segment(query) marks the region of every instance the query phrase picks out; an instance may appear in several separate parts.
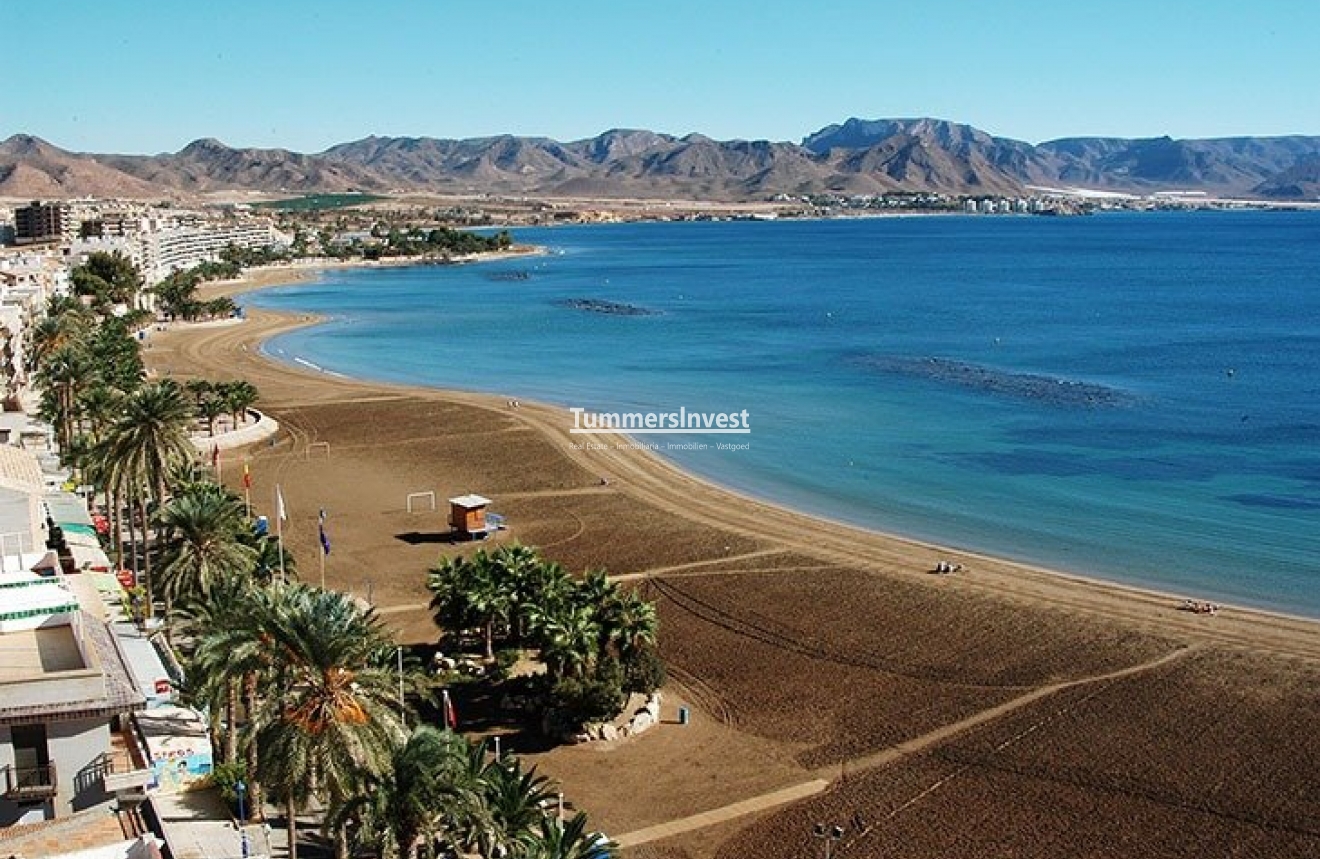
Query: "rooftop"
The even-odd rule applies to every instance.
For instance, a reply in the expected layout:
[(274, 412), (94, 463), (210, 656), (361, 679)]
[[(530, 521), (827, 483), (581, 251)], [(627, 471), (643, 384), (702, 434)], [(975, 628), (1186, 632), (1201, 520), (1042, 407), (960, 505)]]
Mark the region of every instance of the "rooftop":
[(44, 490), (43, 474), (38, 459), (32, 453), (12, 445), (0, 444), (0, 485), (39, 493)]
[(37, 679), (52, 673), (87, 670), (87, 666), (75, 638), (73, 626), (63, 625), (40, 629), (24, 630), (0, 635), (0, 684), (29, 679)]
[(6, 662), (0, 669), (0, 724), (96, 717), (143, 709), (145, 698), (136, 688), (113, 636), (105, 622), (80, 611), (71, 614), (72, 623), (0, 635), (0, 659)]

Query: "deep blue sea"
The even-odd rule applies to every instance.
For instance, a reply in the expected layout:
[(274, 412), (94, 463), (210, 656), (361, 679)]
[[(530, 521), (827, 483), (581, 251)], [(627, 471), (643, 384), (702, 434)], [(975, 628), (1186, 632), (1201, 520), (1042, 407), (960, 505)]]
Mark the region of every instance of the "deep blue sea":
[[(489, 392), (597, 410), (749, 411), (748, 436), (646, 437), (649, 442), (706, 441), (709, 449), (665, 453), (692, 471), (737, 490), (847, 522), (1185, 595), (1320, 617), (1320, 213), (1278, 212), (1110, 213), (1076, 218), (955, 216), (816, 221), (639, 224), (516, 230), (515, 240), (547, 246), (551, 254), (479, 265), (334, 271), (313, 282), (247, 296), (251, 305), (324, 314), (328, 323), (272, 340), (266, 352), (355, 377)], [(655, 312), (649, 315), (612, 315), (558, 304), (571, 298), (610, 301)], [(746, 442), (750, 450), (716, 451), (717, 441)]]

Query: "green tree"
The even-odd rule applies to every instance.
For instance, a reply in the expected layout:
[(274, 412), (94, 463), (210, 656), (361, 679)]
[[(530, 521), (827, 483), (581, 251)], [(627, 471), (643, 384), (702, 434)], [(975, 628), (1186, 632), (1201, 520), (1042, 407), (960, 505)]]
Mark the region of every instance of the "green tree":
[(43, 392), (39, 415), (54, 427), (56, 444), (63, 450), (68, 447), (74, 435), (75, 423), (77, 417), (76, 404), (78, 394), (91, 373), (91, 360), (83, 343), (67, 342), (50, 352), (36, 372), (36, 380)]
[(525, 772), (519, 759), (507, 756), (493, 762), (485, 769), (481, 780), (484, 803), (489, 812), (489, 824), (481, 829), (479, 845), (483, 855), (506, 855), (522, 840), (534, 834), (546, 815), (546, 808), (555, 797), (555, 791), (549, 779), (536, 773), (535, 766)]
[(611, 583), (609, 594), (598, 605), (597, 610), (604, 648), (625, 663), (629, 657), (640, 650), (656, 645), (658, 621), (655, 605), (634, 592), (622, 589)]
[[(167, 476), (176, 464), (190, 462), (197, 454), (188, 436), (190, 411), (188, 403), (177, 383), (167, 379), (141, 387), (126, 399), (122, 416), (109, 431), (104, 449), (109, 461), (112, 477), (119, 486), (137, 493), (138, 506), (145, 526), (147, 522), (147, 500), (154, 500), (158, 507), (164, 503), (168, 495)], [(154, 590), (151, 573), (150, 548), (147, 544), (143, 554), (149, 614), (153, 611)]]
[(121, 318), (109, 317), (98, 324), (87, 339), (87, 348), (93, 362), (94, 380), (125, 393), (132, 391), (140, 386), (145, 376), (145, 370), (139, 347), (126, 322)]
[(51, 353), (64, 346), (83, 343), (88, 339), (96, 324), (96, 317), (79, 303), (52, 297), (46, 309), (46, 314), (29, 329), (27, 354), (30, 370), (39, 369)]
[(434, 611), (435, 622), (443, 629), (455, 630), (477, 627), (483, 630), (484, 652), (487, 659), (493, 659), (495, 630), (497, 624), (507, 621), (512, 599), (510, 582), (500, 576), (501, 565), (482, 548), (470, 558), (454, 557), (444, 559), (429, 572), (428, 587), (433, 595), (430, 606)]
[(457, 734), (424, 725), (415, 729), (404, 744), (394, 749), (388, 768), (329, 810), (328, 827), (346, 834), (349, 849), (378, 851), (382, 859), (407, 859), (437, 855), (437, 846), (466, 842), (472, 833), (485, 830), (484, 821), (488, 818), (482, 800), (482, 782), (468, 771), (469, 744)]
[(540, 823), (536, 832), (524, 838), (510, 855), (512, 859), (614, 859), (618, 854), (618, 845), (589, 830), (586, 815), (580, 812), (567, 821), (561, 821), (546, 816)]
[(255, 551), (253, 574), (259, 583), (268, 584), (278, 579), (282, 572), (285, 580), (297, 579), (298, 573), (296, 560), (286, 547), (282, 547), (277, 537), (268, 534), (261, 535), (248, 531), (243, 538)]
[[(240, 734), (239, 715), (239, 696), (248, 673), (266, 668), (271, 656), (249, 624), (249, 609), (261, 599), (264, 592), (241, 577), (219, 580), (210, 590), (208, 598), (185, 602), (180, 608), (180, 622), (192, 645), (186, 657), (184, 695), (194, 706), (206, 709), (213, 715), (212, 736), (223, 761), (237, 764)], [(258, 806), (259, 786), (254, 783), (254, 811)], [(250, 772), (244, 763), (244, 773)]]
[(197, 304), (196, 293), (200, 279), (194, 270), (173, 272), (153, 288), (157, 301), (158, 308), (165, 313), (181, 319), (191, 319), (195, 317)]
[(217, 418), (228, 413), (227, 404), (217, 390), (213, 389), (198, 399), (196, 410), (197, 415), (207, 423), (208, 435), (215, 436), (215, 422)]
[(279, 662), (275, 684), (263, 698), (257, 718), (256, 743), (261, 757), (254, 770), (266, 788), (285, 802), (289, 818), (290, 855), (296, 859), (296, 813), (315, 792), (332, 806), (343, 804), (368, 778), (379, 779), (390, 766), (393, 748), (403, 740), (402, 718), (396, 697), (397, 679), (393, 667), (394, 647), (373, 610), (364, 610), (345, 594), (297, 584), (279, 586), (279, 610), (264, 627)]
[(142, 283), (140, 275), (131, 261), (121, 253), (94, 252), (89, 255), (86, 262), (72, 270), (71, 282), (76, 295), (92, 297), (96, 306), (106, 309), (114, 305), (134, 305)]
[(260, 398), (259, 392), (255, 385), (245, 380), (240, 379), (221, 383), (217, 386), (219, 395), (235, 426), (247, 422), (247, 412)]
[(569, 678), (579, 679), (589, 676), (595, 667), (600, 653), (599, 647), (600, 629), (594, 606), (582, 602), (572, 601), (559, 606), (535, 610), (530, 617), (533, 635), (540, 645), (541, 653), (552, 679)]
[(247, 528), (241, 500), (223, 487), (213, 483), (201, 482), (170, 501), (161, 509), (159, 520), (168, 536), (164, 561), (160, 571), (160, 589), (167, 598), (179, 603), (210, 600), (219, 582), (252, 574), (257, 551), (242, 541), (241, 534)]

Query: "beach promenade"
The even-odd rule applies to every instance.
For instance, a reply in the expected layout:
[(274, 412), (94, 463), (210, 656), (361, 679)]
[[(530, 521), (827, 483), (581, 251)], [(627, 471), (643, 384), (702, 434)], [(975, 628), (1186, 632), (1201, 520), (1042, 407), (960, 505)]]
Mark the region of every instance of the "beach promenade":
[[(154, 372), (252, 380), (281, 430), (272, 442), (223, 456), (228, 479), (240, 457), (250, 460), (258, 513), (280, 484), (291, 514), (284, 536), (299, 558), (316, 558), (316, 512), (325, 507), (335, 548), (325, 571), (330, 586), (370, 597), (404, 641), (433, 641), (424, 574), (440, 554), (470, 549), (446, 543), (443, 511), (406, 512), (408, 492), (490, 496), (510, 527), (499, 539), (519, 539), (574, 571), (602, 566), (658, 603), (671, 682), (666, 703), (693, 707), (693, 720), (604, 747), (566, 747), (526, 755), (607, 832), (622, 836), (629, 859), (804, 855), (821, 847), (810, 835), (816, 822), (842, 825), (839, 856), (1118, 855), (1093, 846), (1128, 844), (1147, 856), (1223, 856), (1231, 842), (1245, 855), (1310, 856), (1320, 849), (1320, 794), (1314, 761), (1320, 759), (1320, 624), (1228, 606), (1213, 616), (1179, 611), (1181, 597), (1105, 584), (956, 550), (834, 525), (808, 528), (802, 514), (726, 493), (638, 450), (575, 448), (560, 410), (501, 398), (366, 384), (268, 361), (256, 349), (260, 340), (290, 325), (312, 322), (253, 310), (242, 326), (162, 332), (147, 355)], [(940, 560), (962, 564), (962, 573), (931, 575)]]

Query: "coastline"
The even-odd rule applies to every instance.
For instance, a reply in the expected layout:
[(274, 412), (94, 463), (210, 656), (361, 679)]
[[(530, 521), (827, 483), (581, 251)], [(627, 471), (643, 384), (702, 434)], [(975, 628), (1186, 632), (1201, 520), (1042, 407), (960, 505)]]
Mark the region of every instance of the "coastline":
[[(832, 521), (738, 492), (688, 472), (658, 454), (630, 447), (626, 435), (595, 436), (607, 450), (581, 450), (566, 430), (572, 421), (566, 408), (524, 401), (515, 410), (498, 393), (472, 393), (352, 379), (280, 361), (260, 353), (260, 345), (277, 334), (318, 322), (314, 315), (253, 310), (248, 321), (223, 335), (223, 349), (237, 349), (265, 367), (262, 375), (299, 388), (297, 396), (273, 399), (272, 409), (303, 402), (319, 402), (350, 391), (359, 396), (402, 395), (490, 411), (532, 430), (562, 457), (592, 475), (608, 475), (610, 488), (638, 504), (697, 522), (716, 522), (752, 539), (855, 568), (993, 594), (1013, 601), (1093, 614), (1156, 634), (1185, 634), (1298, 655), (1320, 656), (1320, 620), (1284, 612), (1231, 605), (1212, 618), (1178, 610), (1182, 600), (1198, 594), (1178, 594), (1039, 566)], [(206, 284), (211, 295), (233, 295), (307, 280), (326, 268), (377, 266), (352, 263), (264, 268), (241, 280)], [(188, 350), (193, 369), (233, 370), (233, 363), (210, 351), (212, 337)], [(940, 560), (962, 564), (966, 571), (952, 576), (928, 575)]]
[[(864, 856), (880, 836), (916, 857), (992, 853), (1014, 838), (1029, 857), (1124, 838), (1156, 846), (1166, 834), (1204, 830), (1217, 843), (1250, 843), (1259, 855), (1312, 855), (1313, 837), (1296, 834), (1314, 815), (1314, 767), (1320, 744), (1312, 726), (1320, 681), (1320, 623), (1257, 610), (1227, 608), (1213, 616), (1180, 611), (1175, 597), (843, 526), (729, 492), (642, 450), (575, 451), (566, 410), (529, 402), (516, 407), (496, 395), (363, 382), (277, 361), (259, 350), (260, 341), (317, 318), (252, 309), (243, 324), (171, 330), (154, 335), (145, 355), (154, 371), (251, 380), (282, 431), (276, 440), (220, 456), (226, 484), (240, 493), (241, 466), (251, 466), (253, 510), (271, 514), (278, 495), (289, 511), (282, 534), (306, 581), (318, 580), (318, 509), (334, 551), (324, 559), (324, 584), (370, 602), (401, 644), (435, 644), (425, 573), (438, 559), (487, 545), (450, 541), (444, 498), (473, 491), (491, 498), (510, 526), (496, 541), (520, 540), (573, 573), (603, 568), (657, 606), (667, 675), (659, 729), (615, 742), (552, 747), (508, 712), (460, 725), (465, 732), (494, 733), (623, 846), (624, 859), (718, 859), (729, 856), (797, 857), (813, 821), (866, 819), (855, 844)], [(1190, 859), (1205, 843), (1181, 839), (1149, 854)], [(406, 495), (430, 491), (438, 504), (408, 512)], [(965, 564), (963, 574), (931, 575), (936, 560)], [(1057, 833), (1047, 853), (1027, 849), (1041, 831)]]

